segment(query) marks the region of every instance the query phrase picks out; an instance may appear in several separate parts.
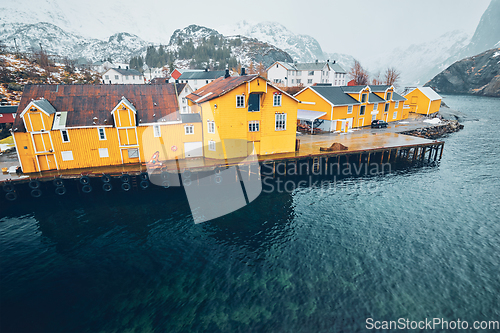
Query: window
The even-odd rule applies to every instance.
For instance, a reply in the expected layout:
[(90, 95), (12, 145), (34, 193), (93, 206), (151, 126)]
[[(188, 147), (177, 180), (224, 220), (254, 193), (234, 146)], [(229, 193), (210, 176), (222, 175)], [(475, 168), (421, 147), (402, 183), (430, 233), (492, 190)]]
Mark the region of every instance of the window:
[(248, 102), (248, 110), (249, 112), (253, 112), (260, 111), (260, 95), (258, 94), (250, 94)]
[(314, 74), (314, 71), (308, 71), (308, 75), (311, 76), (315, 75)]
[(378, 108), (378, 103), (374, 103), (373, 111), (374, 110), (375, 112)]
[(389, 111), (390, 103), (386, 103), (385, 106), (384, 112), (388, 112)]
[(208, 150), (212, 151), (216, 151), (216, 146), (215, 141), (211, 140), (207, 143), (209, 144), (208, 146)]
[(184, 96), (182, 99), (182, 104), (186, 104), (187, 100)]
[(125, 77), (126, 80), (129, 80), (129, 76), (127, 74)]
[(63, 143), (70, 142), (67, 130), (61, 130), (61, 134), (62, 140)]
[(361, 116), (365, 114), (365, 105), (364, 105), (360, 107), (360, 114), (359, 112), (360, 116)]
[(185, 134), (188, 135), (194, 134), (194, 126), (192, 125), (187, 125), (183, 127), (186, 129), (185, 130)]
[(105, 158), (109, 157), (108, 148), (100, 148), (98, 149), (99, 155), (100, 158)]
[(273, 95), (273, 106), (281, 106), (281, 101), (282, 95), (278, 93)]
[(290, 76), (294, 76), (295, 74), (295, 72), (294, 71), (290, 71)]
[(364, 103), (368, 100), (367, 99), (368, 94), (364, 93), (365, 94), (362, 94), (361, 98), (361, 102)]
[(349, 105), (347, 109), (347, 114), (352, 114), (353, 110), (353, 106), (351, 105)]
[(260, 122), (258, 121), (250, 121), (248, 122), (249, 126), (249, 132), (258, 132), (260, 129)]
[(236, 98), (236, 107), (239, 108), (244, 108), (245, 106), (245, 96), (243, 95), (237, 95)]
[(131, 76), (133, 77), (133, 80), (135, 80), (135, 76)]
[(159, 125), (154, 125), (153, 127), (154, 133), (154, 137), (161, 137), (161, 130)]
[(393, 119), (396, 119), (397, 117), (397, 112), (396, 110), (393, 114)]
[(276, 83), (280, 83), (283, 81), (280, 79), (274, 79), (273, 82)]
[(210, 83), (209, 82), (209, 80), (206, 80), (206, 84)]
[(297, 71), (297, 76), (298, 76), (302, 75), (302, 71)]
[(308, 84), (312, 84), (312, 79), (308, 79)]
[(387, 96), (386, 100), (391, 100), (392, 94), (392, 92), (387, 92)]
[(105, 75), (105, 79), (108, 80), (109, 80), (109, 75)]
[(128, 149), (128, 157), (131, 158), (138, 158), (139, 156), (139, 150), (136, 148), (131, 148), (133, 149)]
[(61, 151), (62, 160), (65, 161), (71, 161), (73, 160), (73, 156), (72, 151)]
[(294, 79), (291, 79), (291, 83), (294, 84)]
[(114, 76), (115, 80), (118, 80), (120, 78), (118, 77), (120, 76), (116, 75)]
[(207, 121), (208, 133), (210, 133), (214, 134), (215, 132), (215, 121), (211, 121), (209, 120)]
[(395, 103), (395, 107), (396, 109), (399, 108), (399, 101), (396, 101)]
[(103, 128), (98, 128), (99, 141), (100, 140), (106, 140), (105, 129)]
[(279, 113), (275, 114), (275, 130), (278, 131), (282, 130), (286, 130), (286, 114), (280, 113), (281, 114), (277, 114)]
[(296, 79), (296, 83), (299, 84), (301, 84), (301, 79)]

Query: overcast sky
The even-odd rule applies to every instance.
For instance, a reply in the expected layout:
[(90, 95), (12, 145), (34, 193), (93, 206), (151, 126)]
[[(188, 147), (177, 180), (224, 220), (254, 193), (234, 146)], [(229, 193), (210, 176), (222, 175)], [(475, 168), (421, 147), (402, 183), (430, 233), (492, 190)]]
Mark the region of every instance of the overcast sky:
[(24, 23), (28, 22), (47, 21), (85, 36), (104, 39), (117, 32), (129, 32), (135, 34), (148, 41), (167, 43), (174, 30), (194, 24), (215, 28), (244, 20), (256, 22), (267, 21), (277, 21), (295, 33), (309, 35), (317, 39), (324, 51), (350, 54), (356, 56), (384, 48), (406, 47), (414, 43), (420, 43), (434, 39), (449, 31), (462, 30), (472, 35), (483, 13), (491, 0), (346, 0), (342, 1), (336, 0), (257, 0), (245, 1), (223, 0), (219, 1), (193, 0), (182, 1), (134, 0), (22, 0), (13, 1), (0, 0), (0, 9), (10, 9), (9, 15), (0, 15), (0, 22), (20, 20)]

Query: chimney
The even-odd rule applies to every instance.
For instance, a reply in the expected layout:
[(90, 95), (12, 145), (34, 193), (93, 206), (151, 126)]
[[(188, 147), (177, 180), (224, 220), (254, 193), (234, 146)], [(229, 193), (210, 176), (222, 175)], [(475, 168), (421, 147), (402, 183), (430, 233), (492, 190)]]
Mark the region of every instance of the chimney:
[(327, 61), (329, 64), (329, 59)]
[(229, 78), (230, 76), (228, 67), (227, 69), (226, 67), (225, 74), (224, 78)]
[(316, 61), (316, 65), (318, 63), (318, 59), (316, 59), (315, 63)]
[(241, 69), (241, 76), (242, 76), (246, 75), (245, 70), (245, 69), (243, 66)]
[(205, 68), (204, 71), (207, 72), (208, 72), (208, 68)]
[(336, 62), (336, 60), (333, 60), (333, 64), (337, 63)]

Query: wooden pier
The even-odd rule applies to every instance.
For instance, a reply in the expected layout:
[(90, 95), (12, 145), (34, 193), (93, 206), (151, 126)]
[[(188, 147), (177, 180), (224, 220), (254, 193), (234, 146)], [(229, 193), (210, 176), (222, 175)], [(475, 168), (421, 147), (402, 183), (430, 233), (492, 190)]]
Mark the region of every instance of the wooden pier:
[[(332, 135), (300, 136), (300, 150), (294, 153), (278, 154), (262, 156), (250, 156), (244, 159), (215, 160), (204, 158), (164, 161), (161, 168), (149, 169), (143, 164), (133, 164), (84, 169), (56, 170), (14, 176), (7, 180), (4, 174), (0, 180), (0, 185), (3, 189), (0, 201), (21, 201), (32, 197), (36, 198), (49, 194), (63, 196), (70, 187), (86, 195), (96, 190), (105, 192), (116, 191), (146, 190), (153, 184), (160, 187), (188, 186), (192, 184), (200, 184), (200, 179), (210, 179), (209, 183), (232, 182), (255, 180), (261, 181), (262, 177), (299, 177), (303, 176), (326, 177), (346, 175), (345, 169), (353, 167), (356, 173), (351, 176), (366, 174), (376, 168), (386, 173), (386, 169), (437, 163), (443, 156), (444, 142), (391, 133), (361, 133), (349, 135)], [(320, 147), (329, 147), (334, 142), (338, 142), (348, 149), (339, 151), (320, 151)], [(221, 177), (221, 170), (234, 169), (230, 176)]]

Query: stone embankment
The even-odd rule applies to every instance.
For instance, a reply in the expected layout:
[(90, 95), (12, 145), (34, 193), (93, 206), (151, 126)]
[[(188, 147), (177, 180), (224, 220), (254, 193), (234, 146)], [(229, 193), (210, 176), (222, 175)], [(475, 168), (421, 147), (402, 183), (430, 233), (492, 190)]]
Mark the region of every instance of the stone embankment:
[(409, 131), (401, 132), (401, 134), (411, 135), (413, 136), (430, 139), (436, 139), (441, 137), (449, 133), (457, 132), (465, 126), (461, 124), (456, 120), (441, 120), (440, 123), (430, 127), (421, 128)]

